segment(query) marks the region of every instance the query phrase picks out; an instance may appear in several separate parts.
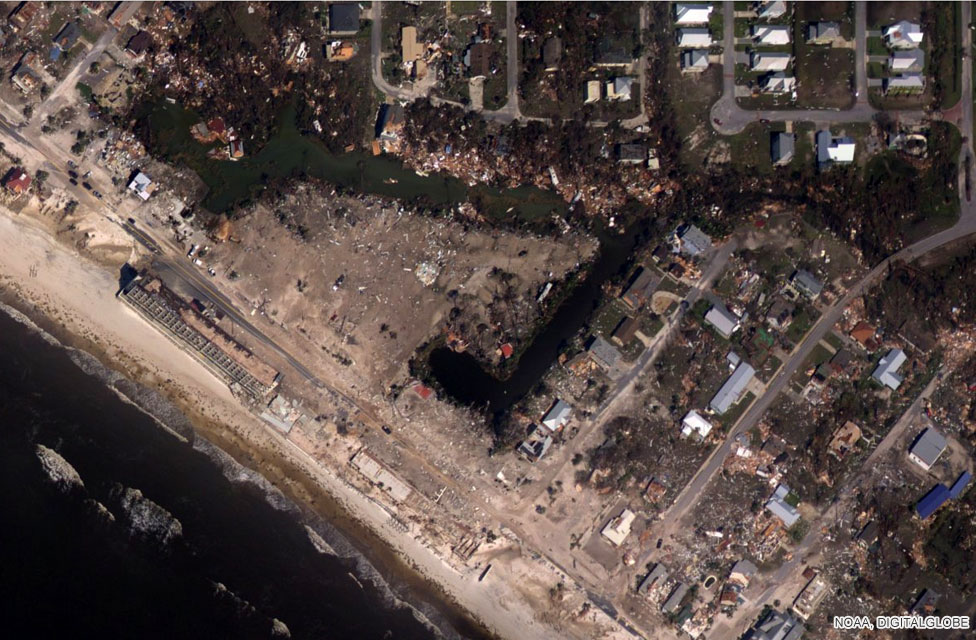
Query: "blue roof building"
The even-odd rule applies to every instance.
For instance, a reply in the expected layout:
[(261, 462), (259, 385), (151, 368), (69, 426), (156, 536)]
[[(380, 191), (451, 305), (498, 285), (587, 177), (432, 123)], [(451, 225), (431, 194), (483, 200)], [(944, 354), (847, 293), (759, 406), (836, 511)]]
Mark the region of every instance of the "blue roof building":
[(938, 484), (916, 504), (916, 511), (919, 517), (924, 520), (931, 516), (937, 510), (950, 498), (950, 490), (942, 484)]
[(949, 490), (949, 499), (957, 499), (964, 491), (966, 487), (972, 478), (972, 476), (969, 471), (964, 471), (956, 480)]

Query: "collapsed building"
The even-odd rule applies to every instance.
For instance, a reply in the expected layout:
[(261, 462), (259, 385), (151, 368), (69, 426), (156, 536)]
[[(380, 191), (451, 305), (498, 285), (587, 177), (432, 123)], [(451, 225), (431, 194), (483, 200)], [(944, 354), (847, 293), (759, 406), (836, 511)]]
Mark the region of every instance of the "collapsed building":
[(125, 285), (119, 292), (118, 297), (168, 337), (195, 357), (217, 376), (225, 381), (234, 393), (256, 400), (264, 399), (280, 382), (281, 374), (237, 342), (200, 311), (165, 286), (158, 278), (142, 274)]

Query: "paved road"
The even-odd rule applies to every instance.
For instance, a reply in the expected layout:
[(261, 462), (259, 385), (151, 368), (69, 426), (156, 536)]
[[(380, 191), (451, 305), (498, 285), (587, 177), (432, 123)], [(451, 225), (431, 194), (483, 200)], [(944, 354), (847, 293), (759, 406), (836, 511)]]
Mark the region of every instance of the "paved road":
[[(723, 94), (711, 109), (712, 126), (722, 135), (732, 135), (742, 132), (750, 123), (764, 120), (781, 122), (786, 121), (809, 121), (826, 125), (837, 123), (870, 122), (878, 111), (868, 103), (866, 68), (864, 63), (866, 47), (866, 2), (860, 1), (855, 3), (856, 16), (864, 16), (857, 23), (856, 41), (858, 45), (855, 51), (856, 65), (855, 74), (858, 97), (853, 107), (845, 110), (807, 109), (747, 110), (737, 104), (734, 97), (735, 87), (734, 14), (734, 4), (727, 0), (723, 5), (725, 30), (723, 44)], [(923, 110), (889, 111), (892, 116), (903, 121), (920, 121), (929, 116)]]

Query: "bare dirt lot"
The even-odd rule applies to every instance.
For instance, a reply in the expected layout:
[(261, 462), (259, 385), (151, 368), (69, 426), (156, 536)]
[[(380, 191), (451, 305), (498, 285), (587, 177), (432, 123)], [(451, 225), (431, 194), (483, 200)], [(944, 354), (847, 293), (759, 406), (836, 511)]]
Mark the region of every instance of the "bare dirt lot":
[[(489, 339), (494, 330), (505, 336), (532, 328), (535, 294), (544, 283), (567, 272), (589, 256), (596, 244), (578, 235), (555, 241), (509, 233), (475, 231), (458, 222), (415, 216), (391, 206), (369, 205), (355, 199), (334, 197), (314, 186), (300, 186), (294, 194), (272, 204), (257, 205), (232, 223), (232, 235), (242, 241), (215, 245), (205, 259), (218, 273), (215, 279), (255, 314), (261, 314), (290, 332), (296, 332), (348, 369), (355, 382), (378, 394), (406, 375), (406, 365), (417, 346), (440, 333), (456, 306), (472, 317), (466, 328), (477, 336), (479, 324), (486, 324)], [(503, 293), (510, 304), (527, 299), (517, 315), (496, 314), (494, 306)], [(506, 273), (504, 287), (497, 276)]]

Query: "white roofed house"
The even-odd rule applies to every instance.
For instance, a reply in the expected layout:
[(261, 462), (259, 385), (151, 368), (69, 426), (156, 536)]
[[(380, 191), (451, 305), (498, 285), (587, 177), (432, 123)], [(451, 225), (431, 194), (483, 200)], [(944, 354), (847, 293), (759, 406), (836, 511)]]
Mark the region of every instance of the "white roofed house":
[(792, 527), (800, 518), (797, 508), (788, 501), (788, 497), (791, 492), (790, 487), (785, 484), (779, 484), (770, 499), (766, 504), (766, 509), (782, 521), (786, 527)]
[(551, 433), (559, 432), (570, 420), (572, 413), (572, 407), (561, 399), (557, 399), (550, 409), (546, 412), (541, 421), (541, 426)]
[(675, 5), (675, 23), (678, 25), (687, 25), (708, 24), (713, 7), (711, 4), (698, 3), (693, 4), (687, 3), (680, 3)]
[(727, 339), (740, 327), (740, 319), (732, 313), (723, 305), (714, 305), (704, 316), (705, 322), (712, 326), (721, 335)]
[(915, 441), (909, 452), (909, 459), (914, 462), (927, 471), (932, 467), (941, 456), (946, 449), (948, 444), (946, 438), (934, 428), (926, 428)]
[(686, 224), (677, 228), (673, 237), (677, 242), (680, 253), (692, 257), (696, 257), (709, 250), (712, 246), (711, 238), (696, 226), (691, 224)]
[(129, 184), (128, 189), (132, 191), (143, 200), (148, 200), (155, 189), (155, 186), (147, 175), (138, 171)]
[(787, 45), (791, 43), (790, 27), (786, 25), (774, 25), (754, 24), (751, 28), (751, 36), (756, 45), (761, 46), (770, 46)]
[(709, 403), (709, 409), (721, 416), (740, 400), (746, 388), (755, 375), (755, 370), (749, 363), (742, 362), (735, 370)]
[(753, 7), (759, 19), (774, 19), (782, 17), (786, 12), (787, 8), (785, 0), (768, 0), (755, 2)]
[(624, 509), (618, 516), (610, 520), (601, 531), (601, 534), (609, 540), (616, 546), (620, 546), (630, 534), (632, 525), (637, 515), (629, 509)]
[(877, 367), (872, 374), (872, 378), (893, 390), (897, 390), (903, 380), (903, 376), (899, 375), (897, 371), (907, 358), (905, 353), (900, 349), (891, 349), (885, 356), (881, 358)]
[(795, 91), (796, 85), (796, 78), (783, 72), (775, 72), (767, 75), (762, 79), (761, 90), (766, 93), (776, 94), (791, 93)]
[(829, 131), (825, 130), (821, 130), (816, 134), (817, 157), (818, 165), (822, 168), (834, 163), (848, 164), (853, 162), (855, 153), (855, 142), (852, 138), (846, 137), (833, 137)]
[(713, 428), (713, 425), (703, 417), (695, 410), (691, 410), (683, 417), (682, 424), (681, 435), (686, 438), (694, 433), (699, 441), (704, 440)]
[(585, 86), (586, 96), (584, 104), (591, 104), (599, 101), (602, 96), (602, 88), (600, 80), (591, 80), (586, 82)]
[(612, 81), (606, 83), (606, 96), (608, 100), (625, 101), (630, 100), (632, 96), (632, 88), (635, 78), (630, 76), (615, 77)]
[(708, 28), (702, 28), (695, 27), (691, 28), (685, 28), (677, 30), (677, 46), (680, 48), (706, 48), (712, 46), (714, 42)]
[(925, 56), (924, 51), (920, 49), (910, 49), (908, 50), (898, 50), (893, 52), (889, 59), (889, 67), (892, 72), (901, 73), (918, 73), (922, 72), (924, 68)]
[(696, 73), (705, 71), (709, 67), (708, 53), (708, 49), (693, 49), (682, 52), (680, 60), (681, 62), (681, 68), (683, 72)]
[(793, 57), (788, 53), (776, 52), (752, 52), (750, 55), (750, 67), (752, 71), (783, 71), (787, 70)]
[(898, 49), (910, 49), (919, 47), (924, 39), (924, 34), (920, 25), (906, 21), (901, 21), (884, 27), (882, 34), (885, 43), (889, 48)]
[(919, 73), (909, 73), (883, 79), (882, 87), (885, 94), (915, 94), (924, 91), (925, 87), (924, 76)]

